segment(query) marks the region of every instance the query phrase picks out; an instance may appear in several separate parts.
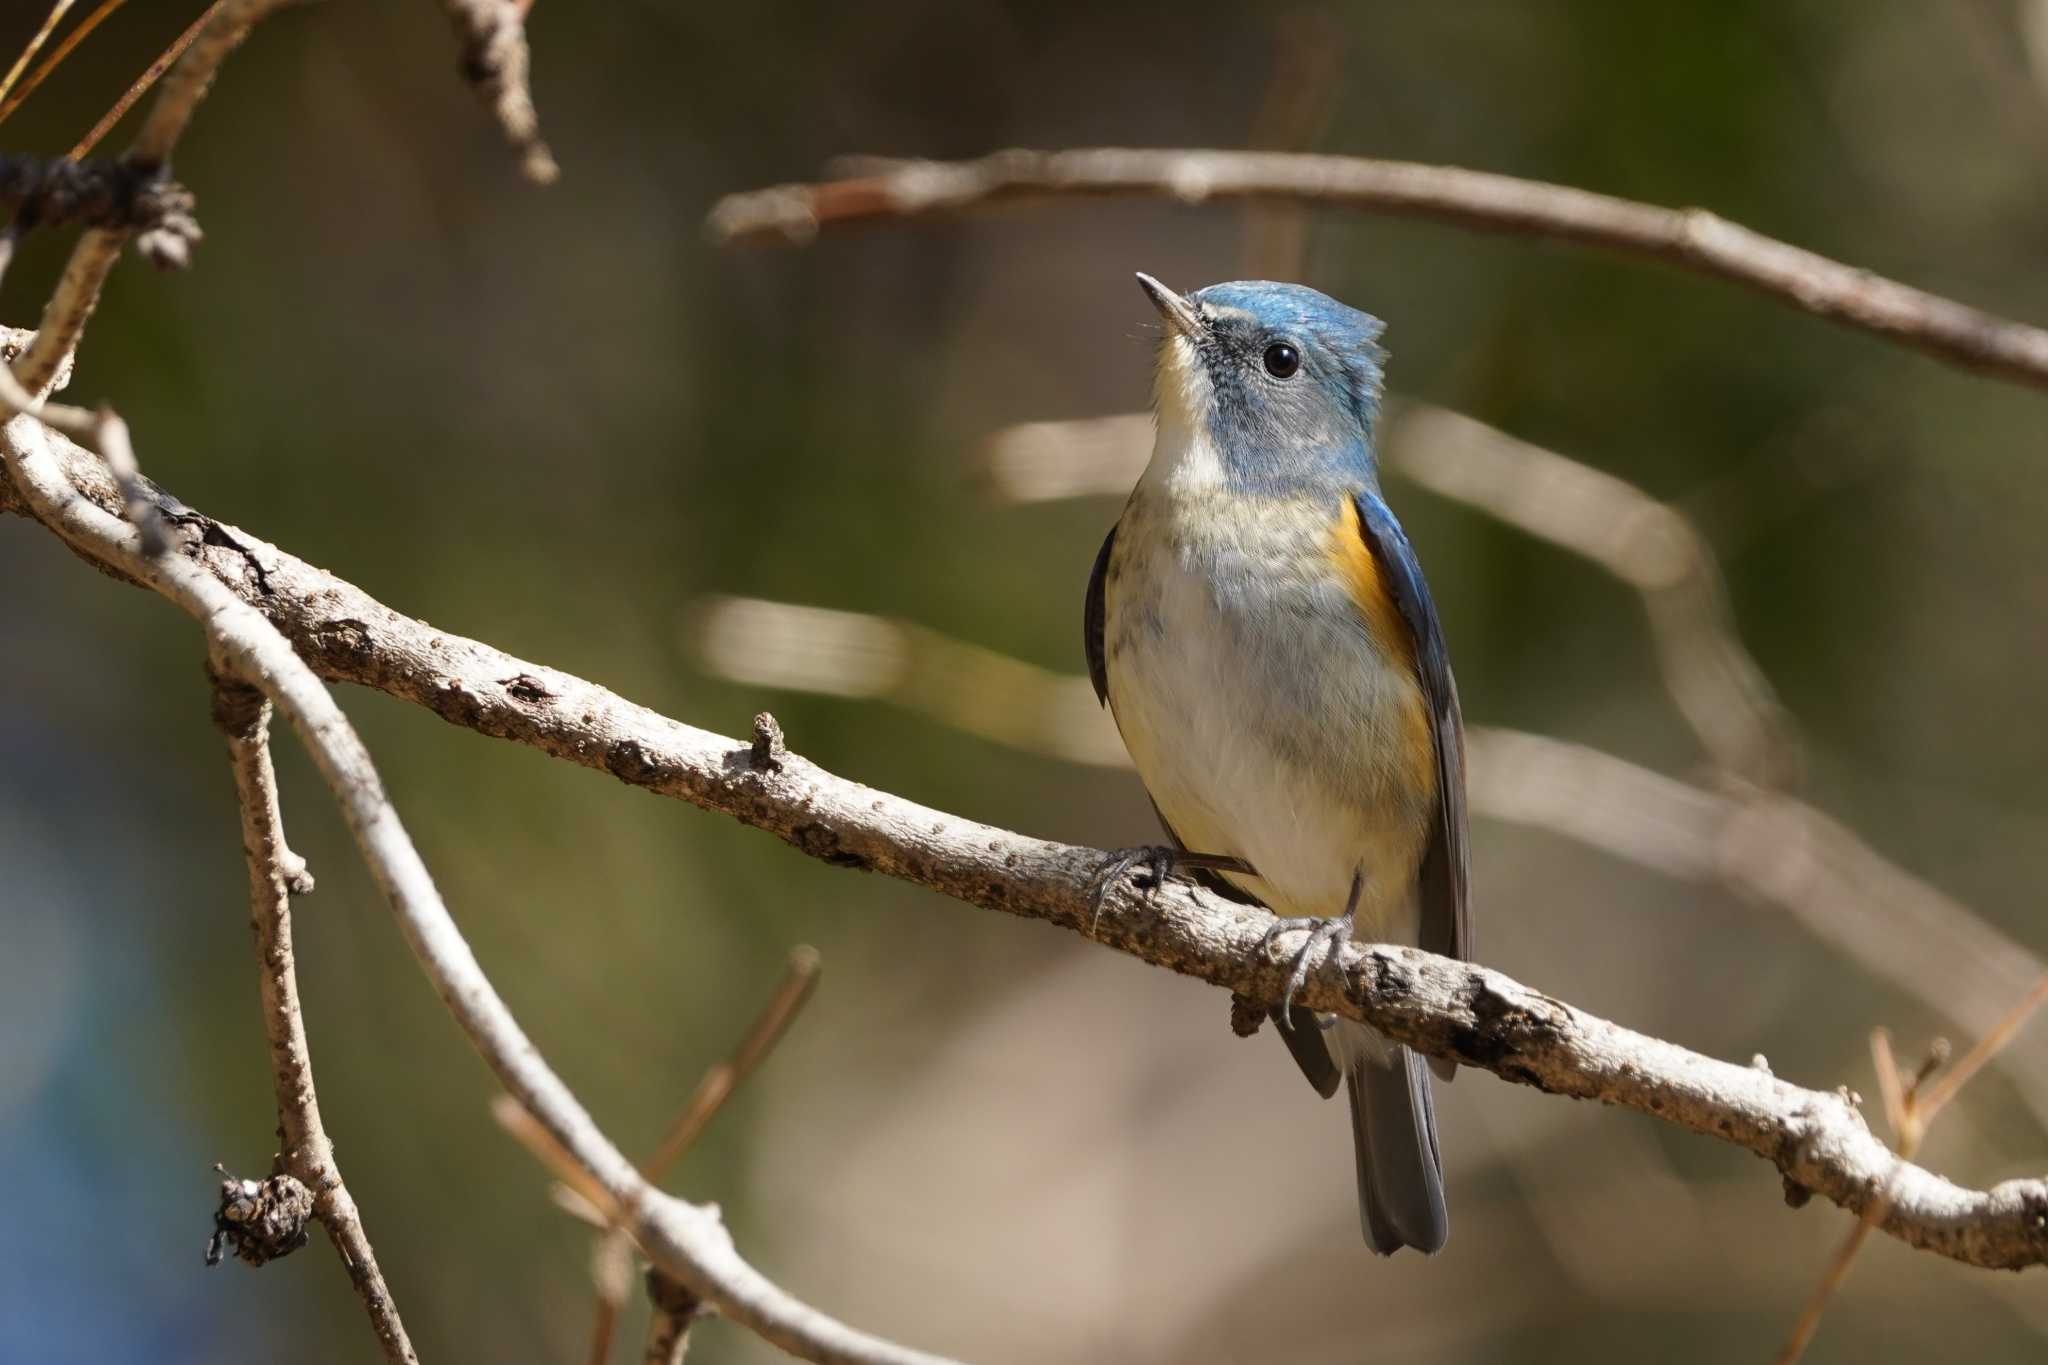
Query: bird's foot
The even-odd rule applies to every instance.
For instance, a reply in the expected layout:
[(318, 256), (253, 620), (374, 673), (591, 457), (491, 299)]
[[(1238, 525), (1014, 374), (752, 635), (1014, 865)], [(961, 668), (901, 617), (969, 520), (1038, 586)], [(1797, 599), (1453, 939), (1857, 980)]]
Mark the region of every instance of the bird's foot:
[(1344, 914), (1330, 918), (1300, 917), (1277, 919), (1261, 938), (1261, 951), (1271, 958), (1275, 941), (1287, 934), (1306, 931), (1307, 937), (1294, 956), (1280, 1006), (1290, 1024), (1294, 1024), (1293, 1001), (1307, 982), (1309, 972), (1318, 959), (1318, 949), (1323, 950), (1322, 961), (1331, 961), (1352, 938), (1354, 930), (1353, 911), (1347, 910)]
[(1227, 872), (1250, 873), (1252, 869), (1249, 864), (1233, 856), (1194, 853), (1172, 846), (1152, 845), (1116, 850), (1098, 867), (1091, 880), (1092, 933), (1111, 888), (1130, 876), (1134, 887), (1148, 897), (1158, 891), (1175, 871), (1190, 868)]

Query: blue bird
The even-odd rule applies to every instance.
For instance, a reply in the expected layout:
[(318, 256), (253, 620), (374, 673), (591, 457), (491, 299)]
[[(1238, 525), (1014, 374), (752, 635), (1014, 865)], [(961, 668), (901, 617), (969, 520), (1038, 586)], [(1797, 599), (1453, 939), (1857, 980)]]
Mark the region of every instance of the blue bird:
[[(1156, 445), (1149, 464), (1097, 557), (1087, 588), (1083, 631), (1092, 684), (1109, 709), (1173, 846), (1124, 850), (1102, 869), (1103, 887), (1143, 865), (1153, 886), (1178, 870), (1233, 899), (1264, 905), (1282, 918), (1266, 940), (1305, 931), (1285, 997), (1290, 1003), (1320, 950), (1332, 951), (1354, 933), (1461, 958), (1471, 955), (1463, 723), (1441, 628), (1414, 551), (1381, 494), (1375, 451), (1382, 383), (1381, 322), (1304, 286), (1265, 282), (1221, 283), (1184, 297), (1143, 273), (1136, 277), (1166, 322), (1156, 370)], [(1416, 1053), (1351, 1020), (1299, 1016), (1285, 1004), (1272, 1017), (1301, 1070), (1326, 1099), (1345, 1083), (1352, 1113), (1362, 1231), (1375, 1252), (1441, 1249), (1449, 1232), (1428, 1064)]]

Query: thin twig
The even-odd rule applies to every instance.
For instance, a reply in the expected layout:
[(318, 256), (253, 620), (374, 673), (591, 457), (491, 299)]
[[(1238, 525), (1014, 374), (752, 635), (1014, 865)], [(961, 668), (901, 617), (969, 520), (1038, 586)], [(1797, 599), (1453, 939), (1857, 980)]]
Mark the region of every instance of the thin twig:
[[(160, 167), (165, 165), (220, 64), (257, 21), (285, 0), (216, 0), (198, 37), (173, 65), (128, 156), (138, 165)], [(78, 242), (43, 313), (33, 345), (15, 364), (14, 374), (24, 389), (40, 397), (74, 350), (97, 305), (103, 286), (130, 234), (120, 229), (91, 229)]]
[(531, 1110), (510, 1094), (502, 1094), (491, 1098), (490, 1107), (493, 1118), (505, 1132), (516, 1140), (546, 1169), (604, 1220), (614, 1221), (620, 1218), (622, 1210), (612, 1194), (576, 1157), (550, 1127), (535, 1117)]
[[(534, 1111), (608, 1190), (643, 1191), (634, 1235), (651, 1258), (699, 1290), (719, 1310), (775, 1341), (789, 1330), (787, 1299), (739, 1260), (709, 1214), (648, 1188), (529, 1053), (512, 1047), (511, 1024), (461, 942), (374, 783), (350, 765), (361, 752), (352, 735), (338, 751), (326, 725), (346, 726), (325, 694), (303, 695), (298, 659), (332, 679), (360, 682), (421, 705), (466, 729), (516, 742), (759, 827), (832, 866), (868, 868), (997, 911), (1047, 920), (1115, 949), (1263, 1002), (1278, 1000), (1287, 974), (1261, 948), (1270, 917), (1173, 883), (1145, 894), (1123, 884), (1096, 902), (1102, 850), (1047, 842), (947, 814), (831, 774), (791, 752), (756, 765), (753, 746), (663, 717), (589, 682), (400, 615), (346, 582), (180, 504), (166, 504), (178, 552), (145, 562), (119, 520), (92, 518), (117, 496), (100, 463), (78, 451), (59, 464), (36, 424), (18, 420), (0, 431), (20, 503), (82, 552), (210, 617), (232, 606), (262, 613), (294, 646), (276, 657), (279, 691), (323, 759), (424, 963), (495, 1070), (558, 1106)], [(1759, 1154), (1793, 1183), (1860, 1215), (1897, 1161), (1841, 1095), (1803, 1089), (1749, 1067), (1723, 1063), (1593, 1017), (1486, 969), (1399, 947), (1347, 946), (1298, 995), (1302, 1007), (1358, 1019), (1419, 1050), (1567, 1095), (1605, 1100)], [(1909, 1166), (1881, 1226), (1906, 1243), (1987, 1268), (2048, 1263), (2048, 1181), (2015, 1180), (1978, 1192)], [(236, 617), (254, 649), (256, 624)]]
[[(709, 1067), (663, 1142), (640, 1165), (642, 1176), (653, 1182), (692, 1148), (715, 1114), (773, 1050), (815, 989), (821, 964), (817, 950), (804, 944), (791, 950), (784, 976), (730, 1057)], [(591, 1365), (600, 1365), (608, 1353), (612, 1330), (623, 1299), (603, 1276), (597, 1277), (598, 1301), (592, 1333)], [(602, 1228), (594, 1265), (608, 1267), (623, 1253), (622, 1235), (614, 1218)], [(664, 1324), (658, 1295), (654, 1332), (659, 1336), (670, 1330), (685, 1336), (693, 1310), (679, 1323)], [(681, 1351), (669, 1342), (679, 1360)], [(657, 1283), (650, 1277), (650, 1294)]]
[(296, 1179), (314, 1194), (314, 1214), (326, 1229), (364, 1305), (386, 1360), (417, 1365), (416, 1357), (353, 1200), (342, 1179), (319, 1108), (296, 978), (290, 900), (313, 889), (303, 861), (286, 846), (268, 740), (271, 705), (256, 689), (227, 679), (215, 678), (213, 718), (227, 739), (240, 804), (243, 842), (249, 865), (251, 925), (259, 964), (263, 1020), (270, 1051), (282, 1146), (275, 1169)]
[(684, 1110), (653, 1153), (642, 1164), (642, 1173), (650, 1180), (657, 1179), (689, 1151), (724, 1103), (768, 1056), (815, 989), (821, 962), (815, 949), (802, 944), (791, 951), (783, 978), (730, 1057), (707, 1070)]
[[(1888, 1181), (1883, 1193), (1868, 1207), (1841, 1243), (1805, 1304), (1773, 1365), (1795, 1365), (1813, 1340), (1829, 1302), (1845, 1281), (1850, 1268), (1871, 1232), (1889, 1206), (1891, 1186)], [(1893, 1129), (1902, 1162), (1911, 1160), (1918, 1146), (1919, 1132), (1909, 1127), (1913, 1101), (1912, 1090), (1902, 1083), (1886, 1030), (1874, 1029), (1870, 1043), (1881, 1091), (1885, 1094), (1887, 1113), (1899, 1117)]]
[(893, 162), (861, 158), (862, 175), (836, 181), (782, 186), (725, 197), (712, 208), (706, 226), (718, 242), (755, 238), (803, 242), (823, 227), (866, 220), (952, 214), (989, 204), (1069, 196), (1150, 196), (1192, 204), (1221, 200), (1287, 200), (1428, 218), (1473, 228), (1555, 238), (1673, 263), (1745, 285), (1808, 312), (1881, 335), (1959, 365), (2037, 386), (2048, 386), (2048, 330), (2014, 322), (1762, 235), (1699, 208), (1670, 209), (1552, 184), (1461, 168), (1365, 158), (1229, 151), (1101, 148), (1051, 152), (1012, 150), (965, 162)]
[[(69, 405), (49, 403), (25, 390), (6, 366), (0, 363), (0, 418), (28, 414), (52, 429), (72, 436), (103, 459), (120, 493), (124, 512), (139, 531), (144, 552), (152, 557), (161, 553), (166, 545), (161, 510), (140, 477), (125, 422), (108, 407), (95, 411)], [(55, 374), (52, 388), (64, 381), (68, 373), (69, 359)], [(27, 345), (32, 347), (35, 339), (30, 335)]]
[(1979, 1071), (2008, 1045), (2024, 1025), (2048, 1000), (2048, 972), (1992, 1029), (1987, 1031), (1932, 1087), (1911, 1111), (1922, 1131)]
[[(1886, 1029), (1874, 1029), (1871, 1040), (1873, 1062), (1897, 1146), (1901, 1172), (1915, 1159), (1933, 1121), (1982, 1068), (2006, 1048), (2033, 1014), (2048, 1002), (2048, 972), (1930, 1088), (1927, 1084), (1946, 1059), (1947, 1045), (1939, 1042), (1910, 1081), (1901, 1077)], [(1775, 1365), (1794, 1365), (1811, 1342), (1829, 1302), (1839, 1288), (1871, 1227), (1881, 1221), (1890, 1205), (1898, 1176), (1893, 1176), (1878, 1199), (1871, 1204), (1838, 1251), (1807, 1302)]]
[[(55, 0), (40, 27), (32, 36), (15, 62), (0, 80), (0, 102), (11, 92), (26, 66), (40, 49), (72, 4), (74, 0)], [(0, 118), (12, 107), (8, 105), (0, 104)]]
[[(127, 112), (174, 64), (230, 0), (214, 0), (211, 4), (185, 29), (170, 44), (121, 95), (114, 104), (71, 149), (69, 157), (80, 161), (109, 134)], [(121, 0), (109, 0), (114, 5)]]
[[(98, 25), (124, 4), (126, 0), (103, 0), (100, 5), (68, 33), (48, 57), (31, 72), (23, 83), (0, 99), (0, 122), (9, 117)], [(80, 159), (82, 154), (73, 152), (73, 159)]]
[(603, 1365), (608, 1360), (619, 1317), (631, 1293), (634, 1279), (634, 1256), (631, 1242), (624, 1234), (608, 1229), (592, 1243), (591, 1274), (598, 1293), (599, 1310), (594, 1322), (588, 1357), (589, 1365)]

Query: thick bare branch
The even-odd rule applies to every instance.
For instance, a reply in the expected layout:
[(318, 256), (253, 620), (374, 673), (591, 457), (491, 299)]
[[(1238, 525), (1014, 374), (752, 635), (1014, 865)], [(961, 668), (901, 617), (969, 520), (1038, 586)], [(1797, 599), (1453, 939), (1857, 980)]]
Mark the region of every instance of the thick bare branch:
[(414, 1364), (418, 1362), (353, 1200), (342, 1179), (318, 1104), (296, 978), (290, 897), (313, 889), (303, 862), (286, 846), (268, 740), (271, 705), (257, 689), (225, 679), (216, 679), (213, 714), (228, 743), (241, 810), (242, 836), (250, 873), (250, 919), (259, 962), (262, 1011), (271, 1058), (282, 1148), (276, 1159), (276, 1171), (295, 1177), (314, 1197), (314, 1215), (321, 1221), (350, 1275), (387, 1361)]
[(1554, 238), (1674, 263), (1743, 284), (1808, 312), (1896, 340), (1954, 364), (2037, 386), (2048, 386), (2048, 330), (1999, 317), (1776, 240), (1697, 208), (1671, 209), (1557, 185), (1461, 168), (1364, 158), (1262, 152), (1101, 148), (1049, 152), (1012, 149), (965, 162), (852, 161), (849, 179), (784, 186), (728, 196), (712, 208), (707, 227), (716, 241), (761, 238), (805, 241), (823, 227), (866, 220), (952, 214), (989, 204), (1069, 196), (1152, 196), (1190, 204), (1219, 200), (1288, 200), (1429, 218), (1472, 228)]
[(216, 668), (256, 686), (285, 713), (314, 758), (405, 938), (450, 1012), (505, 1087), (593, 1179), (651, 1260), (688, 1285), (721, 1313), (792, 1354), (825, 1365), (943, 1365), (941, 1359), (861, 1333), (793, 1298), (741, 1259), (716, 1212), (669, 1197), (645, 1181), (541, 1057), (474, 958), (387, 797), (367, 752), (325, 686), (270, 621), (188, 554), (145, 554), (139, 531), (82, 494), (48, 444), (60, 438), (31, 416), (16, 416), (0, 429), (0, 442), (17, 502), (83, 556), (170, 599), (202, 623)]
[[(1119, 885), (1097, 910), (1091, 894), (1101, 851), (1039, 840), (958, 818), (835, 776), (790, 753), (756, 763), (754, 746), (678, 723), (583, 680), (408, 619), (334, 576), (166, 498), (163, 512), (179, 535), (178, 552), (144, 563), (125, 527), (65, 488), (32, 425), (19, 420), (5, 430), (17, 484), (55, 488), (44, 521), (112, 556), (125, 573), (180, 598), (232, 593), (231, 607), (261, 612), (323, 676), (378, 688), (477, 732), (515, 740), (637, 786), (733, 816), (833, 865), (874, 870), (993, 910), (1046, 920), (1142, 959), (1264, 1002), (1278, 999), (1286, 973), (1260, 947), (1270, 917), (1175, 884), (1149, 897)], [(2048, 1263), (2048, 1182), (2022, 1179), (1977, 1192), (1895, 1159), (1844, 1095), (1805, 1090), (1758, 1070), (1717, 1061), (1583, 1013), (1489, 970), (1398, 947), (1347, 947), (1301, 994), (1303, 1005), (1363, 1020), (1418, 1049), (1549, 1091), (1621, 1105), (1742, 1147), (1770, 1161), (1789, 1182), (1860, 1214), (1892, 1182), (1883, 1229), (1909, 1244), (1988, 1268)], [(454, 929), (365, 767), (333, 774), (355, 822), (376, 821), (359, 836), (385, 879), (416, 949), (495, 1070), (635, 1220), (629, 1224), (646, 1252), (725, 1312), (781, 1345), (789, 1333), (786, 1298), (738, 1259), (711, 1214), (649, 1190), (517, 1034)], [(324, 692), (296, 679), (271, 681), (318, 755), (336, 742), (324, 727), (343, 724)], [(67, 463), (103, 503), (118, 495), (98, 463), (80, 453)], [(24, 478), (24, 447), (43, 469)], [(810, 1359), (868, 1359), (826, 1352)]]

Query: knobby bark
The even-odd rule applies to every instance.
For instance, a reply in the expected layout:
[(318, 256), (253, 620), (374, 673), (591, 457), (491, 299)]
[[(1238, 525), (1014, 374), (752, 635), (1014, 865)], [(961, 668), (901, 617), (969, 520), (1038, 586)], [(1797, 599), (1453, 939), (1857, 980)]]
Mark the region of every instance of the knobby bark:
[[(1102, 851), (1033, 838), (943, 813), (837, 776), (778, 746), (722, 737), (643, 708), (593, 683), (406, 617), (336, 576), (158, 493), (175, 554), (261, 613), (324, 679), (357, 683), (415, 703), (466, 729), (514, 741), (771, 832), (804, 853), (836, 866), (881, 872), (989, 909), (1052, 922), (1105, 945), (1260, 1002), (1277, 1001), (1287, 972), (1260, 947), (1269, 916), (1175, 883), (1149, 895), (1128, 885), (1112, 887), (1098, 915), (1091, 894)], [(2048, 1261), (2048, 1181), (2015, 1180), (1978, 1192), (1901, 1161), (1872, 1133), (1847, 1094), (1803, 1089), (1759, 1069), (1718, 1061), (1590, 1015), (1490, 970), (1405, 948), (1352, 945), (1312, 977), (1301, 1004), (1359, 1019), (1420, 1050), (1551, 1092), (1620, 1105), (1743, 1147), (1773, 1163), (1797, 1199), (1814, 1192), (1859, 1215), (1890, 1190), (1880, 1227), (1907, 1243), (1976, 1265), (2010, 1269)], [(70, 478), (101, 508), (119, 507), (120, 492), (98, 461), (52, 434)], [(19, 494), (0, 493), (0, 508), (23, 511)]]

